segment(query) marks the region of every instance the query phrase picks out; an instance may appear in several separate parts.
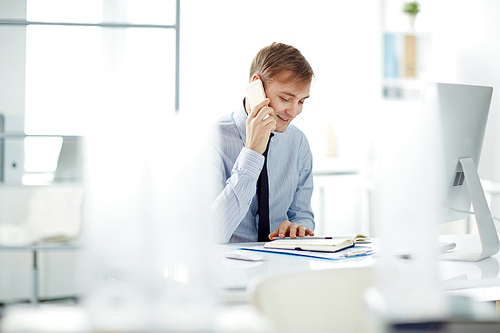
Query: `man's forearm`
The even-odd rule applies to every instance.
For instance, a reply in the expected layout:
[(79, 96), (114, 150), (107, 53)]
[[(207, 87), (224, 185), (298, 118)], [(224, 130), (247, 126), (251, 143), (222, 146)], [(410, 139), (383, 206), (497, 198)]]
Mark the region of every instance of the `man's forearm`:
[(248, 149), (244, 148), (243, 149), (234, 165), (231, 173), (231, 177), (227, 179), (225, 186), (212, 205), (210, 214), (218, 228), (215, 236), (215, 241), (219, 243), (227, 243), (238, 226), (248, 211), (253, 198), (256, 192), (256, 183), (263, 165), (263, 156)]

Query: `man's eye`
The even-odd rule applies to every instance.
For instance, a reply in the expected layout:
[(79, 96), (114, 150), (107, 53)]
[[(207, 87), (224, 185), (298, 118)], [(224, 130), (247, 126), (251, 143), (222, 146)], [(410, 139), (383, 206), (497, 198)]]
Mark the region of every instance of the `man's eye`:
[(292, 99), (286, 99), (282, 97), (279, 97), (283, 100), (281, 101), (288, 102)]

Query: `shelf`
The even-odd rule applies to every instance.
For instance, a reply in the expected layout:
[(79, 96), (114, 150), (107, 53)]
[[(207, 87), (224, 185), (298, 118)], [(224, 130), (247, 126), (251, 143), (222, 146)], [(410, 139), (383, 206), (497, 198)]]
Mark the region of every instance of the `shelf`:
[(419, 100), (426, 82), (425, 78), (428, 77), (428, 72), (431, 56), (431, 34), (427, 32), (409, 31), (383, 31), (383, 60), (382, 87), (381, 91), (382, 95), (385, 100)]

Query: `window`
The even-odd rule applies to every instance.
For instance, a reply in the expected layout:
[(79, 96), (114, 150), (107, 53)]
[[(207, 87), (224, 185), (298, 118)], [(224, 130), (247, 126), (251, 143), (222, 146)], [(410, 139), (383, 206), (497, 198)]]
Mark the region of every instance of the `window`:
[[(54, 25), (32, 24), (27, 27), (26, 35), (26, 100), (25, 133), (30, 134), (52, 134), (83, 135), (94, 120), (95, 110), (116, 112), (118, 116), (133, 116), (147, 111), (175, 112), (175, 53), (176, 46), (175, 20), (175, 0), (168, 1), (152, 0), (145, 1), (133, 0), (125, 2), (126, 7), (110, 6), (117, 2), (98, 0), (28, 0), (27, 5), (27, 22), (50, 22)], [(99, 24), (108, 17), (110, 21)], [(105, 24), (118, 22), (117, 26)]]
[(32, 137), (24, 142), (26, 173), (45, 173), (55, 171), (55, 163), (44, 159), (54, 159), (53, 150), (61, 146), (61, 141), (40, 137), (57, 135), (76, 136), (85, 135), (106, 114), (106, 119), (117, 117), (135, 117), (150, 113), (174, 113), (178, 108), (178, 63), (179, 27), (176, 23), (179, 11), (179, 0), (26, 0), (26, 20), (0, 18), (0, 26), (26, 26), (25, 102), (24, 115), (24, 132)]

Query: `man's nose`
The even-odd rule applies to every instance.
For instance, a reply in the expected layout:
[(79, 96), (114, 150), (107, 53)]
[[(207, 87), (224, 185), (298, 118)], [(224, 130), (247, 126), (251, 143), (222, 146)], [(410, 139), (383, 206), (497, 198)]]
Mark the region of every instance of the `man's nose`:
[(294, 104), (294, 105), (287, 109), (287, 114), (293, 118), (295, 118), (298, 114), (299, 106), (296, 104)]

